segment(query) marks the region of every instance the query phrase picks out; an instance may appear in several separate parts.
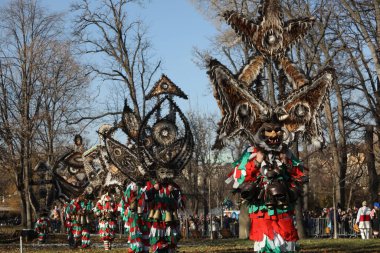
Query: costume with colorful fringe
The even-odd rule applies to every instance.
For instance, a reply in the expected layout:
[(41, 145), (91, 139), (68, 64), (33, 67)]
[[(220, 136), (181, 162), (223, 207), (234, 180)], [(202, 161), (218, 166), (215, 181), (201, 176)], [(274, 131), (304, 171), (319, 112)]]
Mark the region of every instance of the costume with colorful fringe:
[(102, 195), (100, 199), (96, 204), (94, 208), (94, 213), (99, 219), (99, 234), (104, 244), (106, 250), (110, 249), (110, 242), (114, 241), (115, 235), (116, 221), (117, 217), (116, 215), (118, 207), (114, 200), (112, 196), (107, 194)]
[(145, 200), (145, 191), (146, 187), (140, 186), (132, 182), (127, 187), (123, 195), (119, 205), (119, 210), (121, 214), (122, 218), (124, 222), (125, 232), (128, 236), (128, 252), (149, 252), (149, 234), (150, 224), (147, 219), (148, 219), (148, 215), (147, 208)]
[[(260, 163), (256, 160), (258, 149), (252, 147), (247, 149), (239, 160), (234, 163), (235, 169), (230, 174), (226, 182), (234, 182), (234, 188), (242, 187), (244, 184), (253, 185), (247, 193), (253, 197), (247, 201), (251, 223), (251, 228), (249, 238), (255, 242), (254, 247), (255, 252), (291, 252), (295, 251), (296, 242), (298, 239), (297, 231), (293, 222), (294, 210), (294, 206), (296, 198), (295, 194), (297, 193), (302, 182), (303, 175), (301, 162), (293, 156), (289, 150), (284, 151), (286, 159), (280, 160), (276, 154), (266, 153), (268, 159)], [(285, 185), (288, 189), (286, 201), (280, 205), (276, 205), (276, 200), (271, 199), (269, 191), (271, 184), (275, 181)], [(274, 164), (279, 173), (275, 178), (268, 178), (267, 164)]]
[(34, 229), (38, 235), (38, 242), (41, 243), (45, 243), (50, 225), (50, 221), (48, 217), (43, 216), (39, 218), (38, 218), (35, 224), (35, 228)]
[(154, 187), (154, 182), (148, 182), (146, 193), (148, 202), (149, 200), (150, 212), (149, 219), (152, 223), (149, 236), (150, 240), (150, 244), (152, 248), (152, 252), (165, 252), (169, 253), (176, 252), (177, 243), (181, 239), (177, 210), (184, 207), (184, 199), (181, 193), (179, 186), (173, 183), (164, 185), (160, 185), (158, 191)]
[(74, 236), (73, 229), (73, 224), (74, 214), (73, 216), (75, 206), (70, 203), (71, 202), (67, 202), (63, 204), (64, 216), (64, 225), (66, 229), (67, 238), (69, 243), (70, 248), (71, 247), (75, 246)]
[(90, 214), (93, 208), (93, 202), (87, 199), (77, 198), (68, 203), (65, 208), (65, 213), (66, 219), (65, 224), (69, 242), (74, 241), (74, 246), (79, 246), (80, 243), (82, 248), (86, 248), (90, 246), (91, 243), (90, 238), (89, 225), (90, 227)]

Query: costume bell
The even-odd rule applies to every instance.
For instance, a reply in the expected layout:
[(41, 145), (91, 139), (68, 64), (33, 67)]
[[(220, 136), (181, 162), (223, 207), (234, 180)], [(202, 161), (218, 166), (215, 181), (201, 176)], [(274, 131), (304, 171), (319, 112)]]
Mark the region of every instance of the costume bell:
[(88, 197), (87, 195), (83, 194), (77, 198), (73, 199), (70, 203), (65, 206), (65, 216), (66, 220), (65, 224), (67, 233), (70, 247), (78, 247), (80, 244), (82, 248), (86, 248), (90, 247), (91, 243), (90, 238), (90, 231), (89, 233), (91, 223), (90, 218), (90, 214), (92, 213), (93, 205), (92, 201)]
[[(293, 224), (294, 206), (301, 189), (302, 183), (306, 181), (303, 175), (301, 162), (290, 152), (289, 146), (294, 142), (298, 141), (297, 136), (302, 136), (310, 143), (320, 145), (323, 141), (322, 132), (319, 117), (319, 112), (322, 108), (334, 78), (334, 69), (324, 69), (315, 78), (306, 78), (286, 56), (289, 46), (307, 34), (308, 28), (314, 21), (313, 16), (284, 22), (280, 0), (263, 0), (261, 5), (258, 20), (250, 20), (242, 14), (234, 11), (226, 11), (222, 15), (242, 39), (254, 52), (250, 61), (241, 68), (238, 75), (234, 74), (225, 66), (216, 59), (208, 59), (208, 72), (222, 116), (217, 133), (214, 148), (221, 149), (230, 141), (238, 136), (245, 140), (251, 145), (234, 165), (235, 167), (228, 180), (230, 182), (234, 181), (234, 187), (248, 205), (251, 222), (250, 239), (254, 241), (254, 251), (259, 252), (294, 252), (298, 238), (296, 229)], [(274, 98), (265, 100), (262, 91), (270, 91), (271, 84), (264, 78), (260, 78), (261, 74), (266, 75), (263, 71), (266, 65), (274, 66), (284, 71), (286, 78), (277, 77), (281, 82), (277, 83), (280, 92), (278, 96), (268, 93), (268, 97)], [(284, 85), (290, 85), (291, 89), (286, 89)], [(263, 89), (258, 87), (268, 87)]]
[(132, 182), (127, 187), (123, 195), (119, 205), (121, 215), (124, 222), (125, 232), (128, 236), (128, 252), (141, 252), (148, 253), (150, 245), (149, 242), (149, 235), (150, 223), (147, 219), (147, 208), (145, 198), (146, 197), (145, 192), (146, 187)]
[(298, 239), (297, 231), (293, 223), (294, 209), (294, 205), (303, 177), (300, 162), (293, 156), (289, 150), (284, 153), (278, 153), (277, 155), (270, 153), (266, 156), (257, 148), (250, 147), (245, 151), (240, 160), (235, 163), (235, 168), (230, 175), (229, 181), (234, 181), (234, 188), (240, 188), (242, 197), (248, 205), (251, 222), (251, 226), (249, 238), (255, 242), (254, 250), (260, 252), (290, 252), (295, 251), (296, 242)]
[(152, 223), (149, 236), (150, 240), (150, 244), (152, 248), (152, 252), (159, 252), (172, 253), (176, 252), (176, 247), (181, 236), (180, 231), (177, 210), (184, 207), (184, 200), (180, 190), (179, 186), (174, 183), (159, 184), (159, 183), (153, 181), (147, 183), (147, 187), (146, 192), (148, 204), (150, 209), (148, 218)]

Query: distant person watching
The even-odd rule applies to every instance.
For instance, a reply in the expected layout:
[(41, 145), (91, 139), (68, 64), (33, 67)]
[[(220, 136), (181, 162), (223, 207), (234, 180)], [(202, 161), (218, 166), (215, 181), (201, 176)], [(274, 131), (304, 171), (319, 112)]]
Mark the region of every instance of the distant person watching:
[(362, 239), (369, 239), (371, 226), (370, 220), (371, 220), (370, 216), (371, 212), (371, 210), (368, 206), (367, 208), (367, 202), (365, 201), (362, 202), (362, 206), (358, 211), (356, 220), (356, 224), (358, 224), (360, 231), (360, 232)]

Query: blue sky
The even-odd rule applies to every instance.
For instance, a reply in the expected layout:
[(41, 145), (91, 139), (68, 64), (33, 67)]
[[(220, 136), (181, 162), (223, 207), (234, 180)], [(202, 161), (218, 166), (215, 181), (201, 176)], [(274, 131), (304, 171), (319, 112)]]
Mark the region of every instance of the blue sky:
[[(188, 95), (189, 100), (185, 101), (181, 99), (176, 100), (181, 108), (185, 111), (192, 110), (201, 112), (218, 113), (217, 104), (212, 94), (207, 75), (205, 70), (198, 67), (194, 62), (193, 48), (205, 49), (209, 48), (209, 39), (217, 32), (212, 24), (201, 15), (188, 0), (147, 0), (143, 7), (133, 4), (128, 12), (137, 18), (143, 20), (148, 29), (148, 35), (151, 39), (154, 56), (158, 59), (162, 59), (162, 71)], [(37, 0), (50, 11), (67, 13), (67, 19), (70, 20), (70, 4), (76, 0)], [(90, 125), (85, 131), (85, 135), (91, 138), (91, 142), (96, 142), (96, 137), (93, 135), (100, 125), (100, 123)], [(97, 80), (93, 86), (102, 85), (102, 89), (107, 89), (106, 85)], [(0, 6), (1, 6), (12, 0), (0, 0)], [(97, 99), (105, 101), (108, 98), (100, 97)], [(159, 72), (157, 79), (162, 75)]]
[[(188, 0), (146, 0), (143, 6), (135, 5), (128, 5), (131, 9), (127, 10), (129, 14), (143, 20), (148, 29), (148, 35), (151, 40), (154, 57), (162, 61), (162, 73), (158, 73), (157, 80), (160, 78), (161, 74), (165, 74), (185, 92), (188, 96), (190, 100), (176, 99), (176, 101), (185, 112), (190, 110), (214, 114), (219, 112), (216, 102), (212, 94), (207, 74), (205, 69), (200, 69), (194, 62), (193, 48), (208, 49), (210, 45), (209, 38), (216, 34), (216, 30), (212, 24), (201, 15)], [(48, 9), (48, 11), (61, 12), (66, 13), (66, 17), (70, 22), (70, 5), (76, 0), (37, 0), (40, 4)], [(91, 139), (91, 142), (97, 142), (95, 132), (102, 123), (95, 123), (85, 130), (84, 134)], [(108, 89), (106, 85), (96, 79), (94, 86), (102, 86), (101, 90)], [(0, 7), (8, 2), (11, 0), (0, 0)], [(69, 23), (67, 27), (73, 27)]]
[[(203, 112), (218, 112), (216, 101), (212, 96), (206, 71), (199, 68), (193, 61), (194, 56), (192, 52), (194, 47), (206, 50), (209, 46), (209, 38), (216, 34), (216, 29), (186, 0), (151, 0), (142, 6), (132, 5), (129, 13), (141, 19), (149, 28), (148, 32), (153, 48), (154, 56), (162, 60), (162, 73), (164, 73), (181, 88), (190, 97), (188, 102), (177, 100), (180, 106), (185, 110), (191, 109)], [(74, 0), (40, 0), (42, 5), (54, 11), (64, 12), (68, 12), (70, 4)], [(1, 3), (6, 0), (0, 0)]]

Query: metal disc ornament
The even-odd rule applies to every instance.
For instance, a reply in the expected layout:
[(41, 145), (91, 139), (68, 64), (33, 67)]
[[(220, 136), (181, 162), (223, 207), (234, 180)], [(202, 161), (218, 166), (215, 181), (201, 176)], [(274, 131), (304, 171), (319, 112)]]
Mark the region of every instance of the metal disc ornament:
[(177, 127), (171, 122), (167, 120), (162, 120), (158, 122), (153, 126), (153, 137), (155, 141), (161, 145), (166, 146), (173, 144), (177, 137)]

